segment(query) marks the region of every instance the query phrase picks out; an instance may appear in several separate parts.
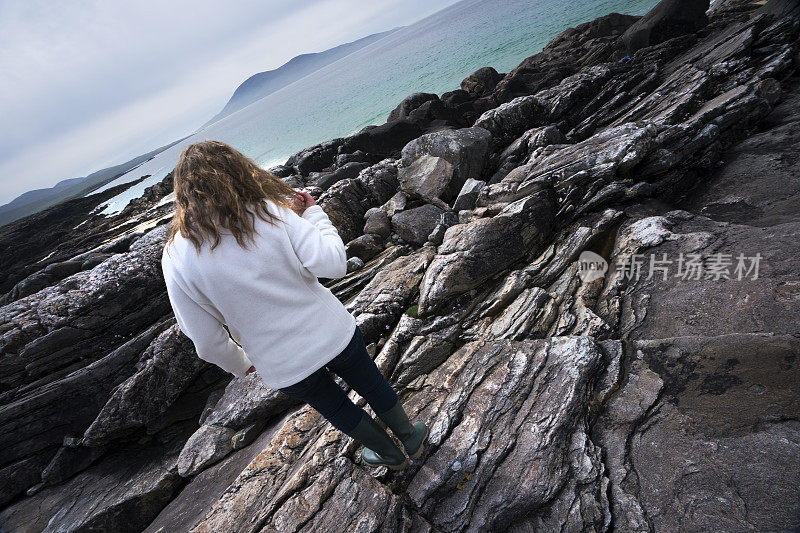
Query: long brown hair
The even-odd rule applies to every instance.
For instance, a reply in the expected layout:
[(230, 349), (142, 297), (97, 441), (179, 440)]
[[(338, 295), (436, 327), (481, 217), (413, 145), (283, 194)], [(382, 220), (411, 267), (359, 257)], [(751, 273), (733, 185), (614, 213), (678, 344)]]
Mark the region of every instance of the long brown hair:
[(171, 243), (177, 233), (190, 240), (199, 253), (205, 239), (212, 241), (211, 251), (220, 243), (219, 226), (229, 229), (240, 246), (247, 248), (246, 239), (253, 239), (255, 216), (271, 224), (281, 219), (268, 211), (263, 200), (267, 199), (291, 209), (291, 199), (297, 192), (274, 174), (262, 168), (243, 154), (227, 144), (219, 141), (204, 141), (184, 147), (174, 170), (174, 186), (176, 209), (168, 233), (167, 243)]

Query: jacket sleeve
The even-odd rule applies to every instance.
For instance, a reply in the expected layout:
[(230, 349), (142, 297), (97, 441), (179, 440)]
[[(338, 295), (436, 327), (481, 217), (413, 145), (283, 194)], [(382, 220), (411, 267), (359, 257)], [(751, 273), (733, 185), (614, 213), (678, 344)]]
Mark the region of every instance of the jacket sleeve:
[(332, 279), (341, 278), (347, 274), (347, 260), (344, 243), (325, 212), (319, 205), (312, 205), (305, 210), (302, 216), (289, 209), (281, 208), (282, 219), (286, 221), (289, 238), (296, 254), (301, 263), (313, 274), (318, 277)]
[(167, 279), (167, 292), (178, 324), (182, 332), (193, 341), (197, 353), (200, 358), (218, 366), (224, 370), (238, 377), (244, 377), (252, 364), (243, 349), (231, 339), (227, 332), (216, 318), (194, 300), (176, 283), (172, 280)]

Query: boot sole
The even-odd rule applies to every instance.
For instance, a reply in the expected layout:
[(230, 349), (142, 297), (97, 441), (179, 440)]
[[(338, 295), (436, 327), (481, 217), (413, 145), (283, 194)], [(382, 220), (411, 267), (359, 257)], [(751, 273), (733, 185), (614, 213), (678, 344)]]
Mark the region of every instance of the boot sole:
[(385, 466), (391, 470), (400, 470), (406, 468), (408, 465), (408, 459), (406, 459), (399, 465), (392, 465), (384, 463), (378, 463), (376, 464), (370, 463), (364, 460), (364, 463), (370, 466), (374, 467), (378, 467)]
[(413, 455), (409, 455), (410, 460), (411, 459), (415, 459), (419, 458), (424, 450), (424, 446), (425, 438), (426, 440), (428, 433), (428, 429), (426, 425), (425, 433), (419, 448)]

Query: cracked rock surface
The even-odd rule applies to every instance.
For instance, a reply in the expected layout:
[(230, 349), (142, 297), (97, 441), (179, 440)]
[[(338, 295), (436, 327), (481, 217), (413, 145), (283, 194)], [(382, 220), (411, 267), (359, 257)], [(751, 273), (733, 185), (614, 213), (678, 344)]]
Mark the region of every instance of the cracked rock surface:
[[(131, 531), (173, 532), (398, 531), (448, 532), (609, 531), (791, 531), (800, 529), (800, 331), (800, 162), (800, 19), (786, 1), (722, 0), (703, 15), (680, 11), (681, 1), (666, 0), (646, 18), (612, 14), (568, 30), (507, 74), (484, 68), (465, 79), (461, 89), (440, 95), (416, 93), (403, 101), (384, 124), (304, 149), (274, 171), (289, 183), (307, 187), (333, 221), (355, 258), (345, 278), (322, 281), (354, 315), (377, 365), (393, 385), (411, 418), (429, 425), (424, 454), (399, 472), (363, 464), (359, 444), (332, 427), (316, 411), (264, 386), (256, 374), (238, 380), (197, 358), (171, 313), (158, 263), (171, 210), (171, 175), (109, 219), (91, 212), (106, 196), (73, 200), (0, 228), (0, 242), (15, 254), (4, 255), (0, 311), (0, 531)], [(588, 279), (583, 268), (589, 251), (608, 265), (602, 275)], [(696, 23), (673, 25), (671, 21), (689, 15)], [(353, 400), (370, 408), (337, 378)]]

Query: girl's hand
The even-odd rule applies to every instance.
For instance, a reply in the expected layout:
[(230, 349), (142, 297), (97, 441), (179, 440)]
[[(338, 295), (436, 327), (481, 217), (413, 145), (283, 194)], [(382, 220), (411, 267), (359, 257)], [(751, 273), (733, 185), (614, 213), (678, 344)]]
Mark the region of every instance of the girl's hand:
[(302, 196), (297, 192), (294, 197), (291, 207), (292, 210), (299, 215), (303, 215), (302, 214), (305, 208), (304, 204), (304, 200)]
[(311, 206), (316, 204), (314, 198), (307, 192), (303, 190), (299, 190), (293, 201), (292, 210), (301, 216), (307, 207)]
[(314, 197), (309, 194), (305, 191), (299, 190), (293, 200), (292, 205), (292, 210), (299, 215), (302, 216), (306, 208), (316, 204), (317, 202), (314, 201)]
[(256, 371), (256, 368), (253, 366), (252, 366), (247, 370), (246, 375), (248, 375)]

